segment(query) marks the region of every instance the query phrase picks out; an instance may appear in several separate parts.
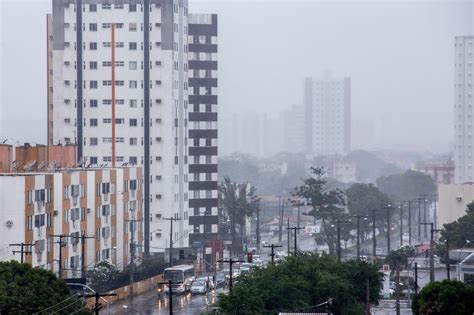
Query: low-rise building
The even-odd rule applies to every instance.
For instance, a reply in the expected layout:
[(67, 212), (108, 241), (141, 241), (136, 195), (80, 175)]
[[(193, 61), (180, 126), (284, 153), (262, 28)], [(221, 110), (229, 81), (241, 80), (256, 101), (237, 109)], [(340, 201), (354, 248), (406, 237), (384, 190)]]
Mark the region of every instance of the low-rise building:
[(463, 184), (450, 184), (448, 185), (442, 184), (438, 186), (438, 193), (439, 203), (437, 219), (438, 217), (438, 226), (441, 227), (445, 224), (455, 221), (466, 214), (466, 209), (467, 205), (474, 201), (474, 183), (467, 183)]
[[(6, 173), (0, 174), (0, 236), (0, 248), (4, 251), (0, 259), (22, 259), (34, 266), (54, 271), (64, 277), (76, 277), (81, 275), (81, 271), (91, 267), (96, 263), (105, 260), (121, 269), (129, 264), (132, 255), (131, 248), (135, 248), (135, 255), (138, 259), (142, 254), (142, 245), (144, 236), (142, 227), (143, 213), (143, 195), (142, 190), (143, 176), (141, 167), (123, 167), (121, 168), (81, 168), (42, 172)], [(21, 251), (22, 246), (25, 253), (12, 256), (12, 251)], [(11, 244), (24, 244), (23, 246)]]
[(32, 146), (28, 143), (26, 143), (22, 146), (15, 147), (15, 170), (20, 172), (23, 171), (43, 171), (54, 168), (54, 169), (75, 167), (77, 158), (76, 151), (77, 147), (74, 145), (48, 145), (50, 146), (40, 145)]
[(12, 170), (13, 164), (13, 146), (6, 144), (0, 144), (0, 173), (3, 172), (9, 172)]

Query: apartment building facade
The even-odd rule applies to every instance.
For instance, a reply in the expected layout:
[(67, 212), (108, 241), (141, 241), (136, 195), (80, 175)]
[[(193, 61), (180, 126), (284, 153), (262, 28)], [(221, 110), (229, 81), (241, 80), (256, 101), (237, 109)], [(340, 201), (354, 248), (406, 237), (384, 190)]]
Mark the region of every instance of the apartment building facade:
[(188, 200), (188, 5), (186, 0), (53, 0), (52, 29), (52, 93), (53, 105), (49, 110), (48, 116), (53, 118), (48, 130), (52, 135), (52, 143), (77, 143), (78, 161), (90, 166), (139, 165), (143, 167), (144, 187), (144, 218), (145, 252), (163, 252), (169, 245), (170, 223), (163, 218), (175, 217), (182, 219), (174, 223), (172, 237), (175, 248), (189, 247)]
[(214, 246), (218, 233), (218, 128), (217, 124), (218, 118), (218, 61), (217, 57), (218, 49), (218, 23), (216, 14), (189, 14), (189, 22), (189, 103), (190, 107), (189, 112), (189, 171), (190, 175), (189, 188), (189, 201), (190, 213), (189, 217), (190, 231), (190, 242), (193, 247), (202, 247), (202, 256), (208, 264), (215, 260), (218, 246)]
[[(110, 169), (74, 169), (37, 173), (0, 173), (0, 233), (2, 237), (0, 241), (0, 249), (19, 250), (19, 246), (9, 246), (24, 243), (24, 250), (32, 252), (22, 258), (33, 266), (55, 271), (62, 277), (80, 277), (83, 271), (101, 261), (107, 261), (121, 269), (130, 263), (132, 256), (131, 248), (135, 248), (134, 257), (143, 256), (143, 179), (142, 169), (138, 167), (126, 167)], [(21, 260), (20, 254), (10, 255), (2, 258)]]
[(349, 152), (351, 147), (351, 83), (350, 78), (333, 78), (328, 74), (321, 79), (306, 78), (304, 88), (305, 137), (306, 153), (314, 156), (343, 155)]
[(457, 36), (454, 41), (454, 69), (454, 131), (455, 135), (454, 148), (454, 160), (455, 166), (454, 179), (455, 183), (460, 184), (474, 181), (474, 135), (473, 130), (474, 126), (473, 97), (474, 93), (473, 82), (473, 68), (474, 36)]

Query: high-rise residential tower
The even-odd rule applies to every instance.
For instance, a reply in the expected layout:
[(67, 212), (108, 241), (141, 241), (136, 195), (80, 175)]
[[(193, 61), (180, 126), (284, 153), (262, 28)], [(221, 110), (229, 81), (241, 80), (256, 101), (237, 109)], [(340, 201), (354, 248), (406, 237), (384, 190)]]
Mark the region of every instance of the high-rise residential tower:
[(217, 258), (215, 254), (218, 226), (218, 176), (217, 172), (218, 138), (217, 122), (218, 108), (218, 78), (217, 74), (218, 68), (217, 54), (218, 50), (218, 33), (217, 14), (190, 14), (188, 19), (189, 27), (189, 142), (189, 201), (190, 213), (189, 217), (190, 231), (190, 243), (196, 245), (200, 244), (203, 252), (202, 256), (209, 265)]
[(473, 182), (474, 178), (474, 162), (473, 158), (474, 152), (474, 134), (473, 130), (474, 126), (473, 97), (474, 93), (472, 76), (473, 72), (474, 36), (459, 36), (455, 38), (455, 45), (454, 64), (455, 68), (454, 77), (454, 123), (455, 139), (454, 143), (455, 179), (455, 183)]
[(284, 144), (283, 149), (288, 152), (304, 153), (305, 144), (305, 127), (305, 117), (304, 110), (303, 106), (299, 105), (293, 105), (292, 107), (284, 111), (283, 111), (281, 119), (282, 119), (284, 132), (283, 131), (283, 136)]
[(325, 155), (343, 155), (350, 151), (351, 143), (351, 87), (350, 78), (331, 78), (328, 74), (322, 79), (317, 80), (310, 78), (306, 78), (304, 87), (305, 139), (306, 153), (314, 156)]
[(52, 31), (53, 43), (51, 71), (53, 75), (53, 103), (47, 115), (52, 117), (52, 143), (75, 143), (78, 147), (78, 159), (83, 165), (108, 166), (127, 164), (143, 166), (144, 234), (145, 252), (162, 252), (170, 245), (170, 221), (163, 219), (173, 217), (182, 219), (174, 222), (172, 240), (175, 248), (189, 247), (188, 206), (188, 36), (188, 8), (186, 0), (53, 0)]

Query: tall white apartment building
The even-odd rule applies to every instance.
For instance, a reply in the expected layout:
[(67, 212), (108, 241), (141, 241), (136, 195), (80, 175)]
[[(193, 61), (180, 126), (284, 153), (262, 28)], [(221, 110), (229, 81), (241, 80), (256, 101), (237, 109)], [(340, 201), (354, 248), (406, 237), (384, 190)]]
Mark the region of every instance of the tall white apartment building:
[(351, 143), (351, 87), (350, 78), (333, 78), (327, 75), (322, 79), (306, 78), (304, 92), (305, 122), (305, 139), (306, 153), (312, 155), (318, 156), (323, 155), (343, 155), (350, 151)]
[(190, 242), (196, 248), (201, 247), (201, 257), (207, 262), (206, 266), (212, 265), (219, 259), (218, 254), (218, 167), (217, 159), (218, 155), (218, 130), (217, 126), (218, 116), (218, 22), (216, 14), (189, 14), (189, 94), (189, 137), (190, 141), (189, 148), (189, 171), (190, 175), (189, 186), (189, 205), (191, 212), (189, 217), (190, 231)]
[(170, 245), (170, 221), (163, 219), (173, 217), (182, 219), (174, 222), (172, 239), (174, 248), (185, 248), (189, 246), (188, 207), (188, 57), (188, 7), (187, 0), (53, 0), (52, 29), (52, 70), (52, 86), (48, 89), (52, 94), (53, 104), (48, 109), (51, 119), (48, 129), (54, 143), (76, 143), (78, 147), (78, 160), (87, 165), (110, 166), (114, 163), (144, 166), (144, 241), (145, 252), (163, 252)]
[(474, 182), (474, 161), (473, 157), (474, 153), (474, 134), (473, 130), (474, 126), (473, 95), (474, 95), (473, 82), (473, 70), (474, 36), (457, 36), (455, 40), (454, 48), (455, 52), (454, 57), (454, 65), (455, 69), (454, 74), (454, 128), (455, 138), (454, 143), (455, 179), (455, 183)]

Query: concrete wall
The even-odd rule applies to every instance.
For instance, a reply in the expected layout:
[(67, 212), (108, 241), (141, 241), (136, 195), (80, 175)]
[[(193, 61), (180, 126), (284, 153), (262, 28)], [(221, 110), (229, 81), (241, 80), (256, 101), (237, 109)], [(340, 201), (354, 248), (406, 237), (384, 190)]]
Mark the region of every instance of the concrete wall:
[(445, 185), (443, 184), (438, 186), (439, 205), (438, 214), (438, 219), (439, 227), (441, 227), (445, 224), (455, 221), (466, 214), (466, 206), (474, 201), (474, 183), (470, 183), (466, 184), (457, 184)]

